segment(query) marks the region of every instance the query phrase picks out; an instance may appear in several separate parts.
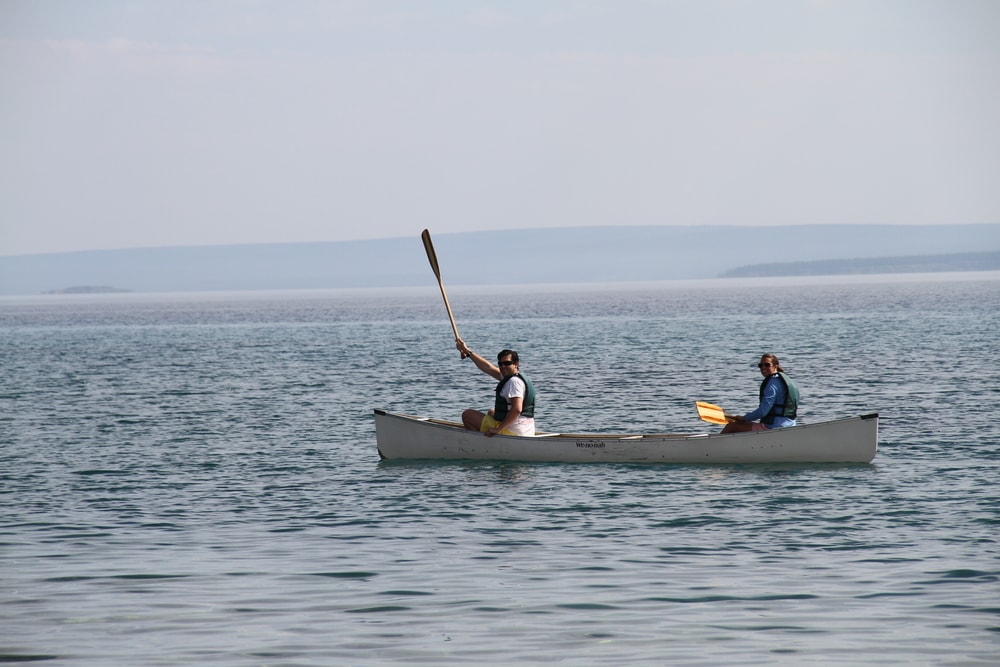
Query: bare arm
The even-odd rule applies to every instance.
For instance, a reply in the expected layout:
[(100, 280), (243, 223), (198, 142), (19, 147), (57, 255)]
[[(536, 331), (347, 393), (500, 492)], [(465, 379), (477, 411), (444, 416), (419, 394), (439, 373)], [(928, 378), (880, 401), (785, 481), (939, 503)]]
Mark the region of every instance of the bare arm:
[(501, 371), (487, 359), (469, 349), (462, 339), (456, 339), (456, 348), (464, 355), (470, 358), (474, 363), (482, 372), (487, 374), (498, 380), (502, 379)]
[(521, 414), (523, 407), (523, 397), (513, 397), (509, 399), (510, 403), (510, 407), (505, 417), (498, 426), (487, 430), (486, 435), (491, 436), (503, 431), (513, 424)]

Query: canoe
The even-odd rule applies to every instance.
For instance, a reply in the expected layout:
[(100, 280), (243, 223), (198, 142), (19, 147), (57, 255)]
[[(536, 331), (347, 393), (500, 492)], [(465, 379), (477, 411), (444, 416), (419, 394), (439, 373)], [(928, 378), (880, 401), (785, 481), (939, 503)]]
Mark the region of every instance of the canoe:
[(717, 433), (646, 434), (640, 435), (592, 433), (557, 433), (539, 432), (534, 436), (488, 436), (464, 428), (461, 423), (375, 409), (376, 440), (380, 457), (387, 460), (452, 459), (497, 460), (527, 462), (582, 462), (720, 464), (765, 463), (871, 463), (877, 452), (878, 413), (773, 430), (722, 435)]

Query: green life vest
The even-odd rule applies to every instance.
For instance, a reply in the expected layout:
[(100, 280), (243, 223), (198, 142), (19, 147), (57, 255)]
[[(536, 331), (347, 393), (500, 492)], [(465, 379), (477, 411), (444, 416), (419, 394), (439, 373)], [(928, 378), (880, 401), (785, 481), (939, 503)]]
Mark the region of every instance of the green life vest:
[(508, 412), (507, 401), (501, 394), (502, 389), (509, 380), (514, 377), (520, 378), (525, 383), (525, 395), (522, 402), (522, 416), (533, 418), (535, 405), (535, 390), (530, 380), (519, 372), (501, 380), (495, 389), (496, 399), (494, 409), (494, 418), (501, 421), (505, 418)]
[[(781, 416), (794, 420), (797, 416), (797, 408), (799, 401), (799, 390), (793, 381), (783, 371), (776, 374), (779, 381), (784, 385), (785, 391), (785, 401), (781, 404), (775, 403), (769, 412), (760, 419), (761, 423), (768, 425), (772, 424), (776, 416)], [(772, 375), (767, 378), (761, 383), (759, 395), (762, 401), (764, 394), (764, 390), (767, 384), (776, 375)]]

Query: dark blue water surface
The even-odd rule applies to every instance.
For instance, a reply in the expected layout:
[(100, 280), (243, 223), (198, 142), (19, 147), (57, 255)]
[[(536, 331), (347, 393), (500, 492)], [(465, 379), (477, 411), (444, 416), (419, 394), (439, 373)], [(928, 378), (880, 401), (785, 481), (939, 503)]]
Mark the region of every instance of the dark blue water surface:
[(503, 347), (516, 348), (539, 390), (538, 427), (558, 431), (704, 431), (693, 402), (706, 399), (739, 413), (755, 407), (760, 353), (773, 351), (803, 390), (802, 421), (880, 412), (880, 452), (872, 465), (680, 466), (379, 462), (371, 411), (376, 408), (455, 419), (464, 407), (489, 407), (493, 382), (459, 359), (437, 288), (319, 292), (7, 297), (0, 300), (0, 503), (0, 661), (88, 667), (510, 664), (643, 665), (996, 665), (1000, 647), (1000, 274), (837, 279), (449, 289), (459, 329), (473, 349), (489, 357)]

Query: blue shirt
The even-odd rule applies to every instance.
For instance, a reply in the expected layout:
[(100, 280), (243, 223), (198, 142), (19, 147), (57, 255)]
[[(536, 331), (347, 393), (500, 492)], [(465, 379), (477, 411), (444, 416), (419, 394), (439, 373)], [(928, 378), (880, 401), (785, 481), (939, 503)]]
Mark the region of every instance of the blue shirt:
[[(757, 421), (765, 416), (775, 404), (784, 404), (787, 398), (785, 386), (776, 375), (768, 376), (764, 389), (762, 398), (758, 408), (742, 417), (746, 421)], [(767, 428), (778, 428), (796, 425), (796, 421), (776, 414), (772, 424)]]

